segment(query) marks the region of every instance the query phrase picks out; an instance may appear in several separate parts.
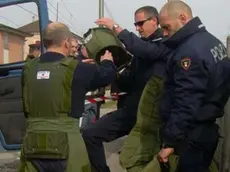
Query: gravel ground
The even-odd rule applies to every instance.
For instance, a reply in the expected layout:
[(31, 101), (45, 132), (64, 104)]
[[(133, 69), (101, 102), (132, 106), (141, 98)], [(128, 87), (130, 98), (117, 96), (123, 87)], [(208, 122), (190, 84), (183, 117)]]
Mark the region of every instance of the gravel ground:
[[(124, 171), (120, 166), (119, 164), (119, 160), (117, 152), (119, 151), (123, 144), (124, 140), (124, 138), (120, 138), (122, 139), (119, 139), (109, 143), (105, 143), (105, 149), (107, 161), (108, 165), (110, 166), (111, 172), (124, 172)], [(17, 172), (17, 168), (19, 164), (19, 152), (8, 152), (6, 153), (0, 153), (0, 172)], [(102, 108), (101, 110), (101, 114), (105, 114), (113, 110), (114, 110), (115, 106), (114, 105), (109, 108)]]
[(6, 153), (0, 153), (0, 172), (17, 172), (17, 169), (19, 165), (19, 154), (20, 156), (19, 152), (8, 152)]
[(1, 164), (0, 169), (1, 172), (18, 172), (17, 169), (19, 165), (19, 160), (15, 160), (17, 161), (14, 161), (6, 163)]

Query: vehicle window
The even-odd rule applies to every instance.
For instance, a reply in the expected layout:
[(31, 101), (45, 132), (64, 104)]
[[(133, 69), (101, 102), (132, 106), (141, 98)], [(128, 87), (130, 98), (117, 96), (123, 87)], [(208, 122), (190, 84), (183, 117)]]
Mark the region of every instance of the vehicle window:
[(23, 61), (27, 58), (35, 58), (39, 56), (41, 52), (40, 37), (40, 28), (38, 10), (36, 3), (32, 2), (28, 2), (30, 3), (17, 4), (0, 8), (0, 64), (5, 64)]

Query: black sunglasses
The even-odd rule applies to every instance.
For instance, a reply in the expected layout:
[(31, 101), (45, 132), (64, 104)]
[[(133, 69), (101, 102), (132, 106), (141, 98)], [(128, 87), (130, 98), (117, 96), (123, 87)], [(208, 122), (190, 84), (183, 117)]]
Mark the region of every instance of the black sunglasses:
[(146, 19), (141, 21), (135, 22), (134, 25), (135, 27), (138, 26), (140, 27), (144, 25), (143, 24), (147, 21), (152, 19), (152, 17), (150, 17)]

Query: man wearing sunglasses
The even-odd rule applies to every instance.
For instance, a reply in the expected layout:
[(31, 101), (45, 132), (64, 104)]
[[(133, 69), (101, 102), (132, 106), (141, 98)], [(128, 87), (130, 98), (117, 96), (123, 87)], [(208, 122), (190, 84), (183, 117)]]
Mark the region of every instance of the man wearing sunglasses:
[(135, 11), (135, 26), (141, 37), (141, 39), (133, 33), (125, 29), (124, 30), (115, 22), (108, 18), (97, 19), (96, 24), (103, 25), (117, 33), (119, 38), (124, 44), (129, 52), (134, 55), (129, 71), (123, 72), (118, 78), (118, 84), (122, 91), (128, 92), (126, 102), (124, 107), (108, 114), (102, 117), (94, 124), (89, 124), (82, 134), (86, 145), (91, 165), (92, 172), (110, 172), (109, 168), (106, 164), (103, 145), (102, 142), (109, 142), (126, 135), (131, 131), (136, 122), (138, 105), (143, 90), (146, 84), (152, 75), (154, 75), (161, 80), (165, 77), (165, 58), (169, 53), (168, 49), (161, 45), (160, 41), (163, 35), (161, 29), (158, 28), (158, 11), (153, 6), (144, 6)]
[[(152, 25), (151, 22), (153, 18), (152, 17), (148, 17), (150, 18), (140, 20), (135, 22), (134, 25), (136, 28), (136, 29), (139, 33), (142, 38), (148, 38), (150, 34), (151, 35), (152, 34), (152, 30), (151, 27), (148, 27)], [(157, 21), (158, 21), (158, 18), (154, 19)], [(142, 18), (142, 16), (138, 17), (141, 18)]]

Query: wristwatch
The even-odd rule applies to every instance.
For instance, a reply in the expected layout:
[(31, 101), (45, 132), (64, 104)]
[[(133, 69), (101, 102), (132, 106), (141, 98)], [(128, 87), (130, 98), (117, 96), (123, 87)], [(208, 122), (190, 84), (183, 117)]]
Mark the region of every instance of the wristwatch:
[(112, 29), (114, 30), (112, 31), (116, 31), (116, 29), (120, 26), (118, 24), (114, 24)]

